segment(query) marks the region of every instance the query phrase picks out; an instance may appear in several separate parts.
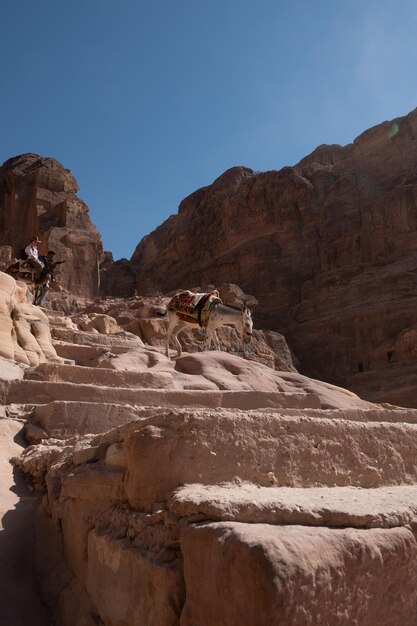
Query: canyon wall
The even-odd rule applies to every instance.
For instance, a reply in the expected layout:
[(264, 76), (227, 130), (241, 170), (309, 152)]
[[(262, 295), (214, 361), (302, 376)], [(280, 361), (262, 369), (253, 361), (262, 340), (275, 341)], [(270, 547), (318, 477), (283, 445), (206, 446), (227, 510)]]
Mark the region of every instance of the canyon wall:
[(417, 109), (404, 117), (381, 124), (365, 132), (347, 146), (323, 145), (295, 166), (258, 174), (245, 167), (236, 167), (227, 171), (210, 185), (198, 190), (182, 201), (178, 212), (140, 242), (129, 262), (124, 260), (107, 267), (106, 286), (119, 293), (167, 291), (207, 283), (235, 282), (259, 300), (255, 318), (256, 325), (283, 333), (300, 360), (303, 372), (350, 388), (373, 400), (415, 405), (413, 385), (417, 330), (415, 315), (417, 286), (417, 114)]

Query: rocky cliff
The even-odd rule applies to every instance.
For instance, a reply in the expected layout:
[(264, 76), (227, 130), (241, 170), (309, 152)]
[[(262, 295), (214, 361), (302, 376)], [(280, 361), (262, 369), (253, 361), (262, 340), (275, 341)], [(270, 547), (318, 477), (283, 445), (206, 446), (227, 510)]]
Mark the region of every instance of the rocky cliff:
[(65, 291), (77, 296), (90, 297), (97, 295), (99, 287), (98, 268), (98, 259), (101, 254), (101, 244), (100, 235), (90, 221), (87, 205), (77, 196), (78, 186), (71, 172), (54, 159), (41, 157), (35, 154), (25, 154), (9, 159), (0, 168), (0, 250), (9, 251), (9, 257), (18, 256), (21, 248), (25, 247), (33, 236), (37, 235), (43, 241), (38, 250), (43, 254), (52, 249), (56, 252), (56, 260), (67, 261), (60, 266), (60, 283)]
[(259, 300), (255, 321), (261, 327), (274, 329), (284, 334), (300, 360), (303, 372), (350, 388), (373, 400), (385, 400), (415, 406), (414, 367), (417, 333), (415, 313), (417, 288), (417, 109), (408, 115), (379, 125), (365, 132), (347, 146), (321, 146), (295, 166), (261, 174), (240, 166), (228, 170), (210, 185), (193, 193), (182, 202), (178, 212), (140, 242), (130, 261), (122, 261), (107, 270), (106, 284), (120, 292), (136, 289), (141, 293), (182, 288), (191, 284), (235, 282)]

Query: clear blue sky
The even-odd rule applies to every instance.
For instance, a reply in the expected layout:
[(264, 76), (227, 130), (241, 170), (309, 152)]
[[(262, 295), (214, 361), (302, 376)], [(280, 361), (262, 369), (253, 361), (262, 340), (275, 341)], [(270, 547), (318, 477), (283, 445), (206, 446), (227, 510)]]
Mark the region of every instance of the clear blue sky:
[(409, 0), (74, 0), (2, 0), (1, 5), (0, 70), (0, 162), (27, 151), (56, 158), (74, 173), (80, 187), (79, 195), (89, 205), (91, 218), (102, 234), (105, 249), (112, 250), (115, 258), (130, 257), (140, 239), (177, 211), (179, 202), (194, 190), (211, 182), (227, 168), (241, 164), (257, 170), (271, 170), (294, 164), (321, 143), (349, 143), (366, 128), (404, 114), (417, 107), (417, 1)]

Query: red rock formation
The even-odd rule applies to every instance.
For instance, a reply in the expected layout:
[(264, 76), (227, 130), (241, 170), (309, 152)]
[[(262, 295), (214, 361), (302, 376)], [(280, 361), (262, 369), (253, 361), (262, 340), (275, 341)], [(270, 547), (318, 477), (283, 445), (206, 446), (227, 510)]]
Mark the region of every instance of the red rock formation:
[(90, 221), (87, 205), (77, 196), (78, 186), (71, 172), (54, 159), (41, 157), (34, 154), (25, 154), (7, 160), (0, 169), (0, 246), (11, 246), (14, 255), (18, 256), (21, 248), (26, 246), (33, 235), (41, 237), (40, 253), (46, 253), (49, 248), (55, 250), (57, 260), (67, 261), (60, 268), (59, 282), (68, 293), (89, 298), (98, 294), (98, 254), (101, 250), (100, 235)]
[[(130, 272), (136, 269), (136, 288), (139, 293), (184, 288), (191, 284), (235, 282), (261, 302), (256, 312), (256, 325), (283, 333), (299, 358), (304, 372), (351, 388), (374, 400), (395, 399), (389, 388), (396, 388), (395, 402), (416, 405), (413, 393), (398, 393), (398, 387), (410, 387), (410, 382), (401, 379), (400, 365), (412, 367), (417, 343), (416, 305), (417, 229), (417, 109), (405, 117), (381, 124), (365, 132), (348, 146), (321, 146), (295, 166), (258, 174), (246, 168), (237, 167), (227, 171), (209, 186), (196, 191), (182, 202), (177, 213), (139, 243), (129, 265)], [(364, 381), (369, 370), (376, 372), (372, 388)], [(393, 370), (399, 374), (391, 384)]]

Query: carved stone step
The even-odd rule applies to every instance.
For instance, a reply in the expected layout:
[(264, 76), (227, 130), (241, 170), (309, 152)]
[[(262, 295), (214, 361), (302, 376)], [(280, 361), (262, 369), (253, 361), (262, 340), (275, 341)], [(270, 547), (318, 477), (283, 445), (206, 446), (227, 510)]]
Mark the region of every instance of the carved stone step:
[(141, 406), (153, 406), (182, 407), (186, 406), (214, 408), (219, 407), (243, 409), (272, 408), (320, 408), (320, 400), (316, 394), (303, 392), (297, 393), (283, 392), (193, 390), (150, 388), (138, 388), (114, 387), (66, 382), (61, 382), (26, 380), (8, 381), (0, 385), (0, 400), (6, 404), (44, 404), (58, 400), (90, 402), (102, 402), (104, 397), (108, 403), (123, 404), (135, 404)]
[[(378, 422), (364, 422), (326, 419), (324, 410), (322, 418), (288, 416), (277, 411), (248, 411), (240, 413), (224, 410), (211, 411), (206, 409), (193, 414), (178, 410), (161, 419), (146, 420), (129, 436), (126, 446), (129, 471), (126, 486), (131, 505), (135, 508), (150, 506), (152, 502), (167, 501), (175, 489), (184, 484), (195, 483), (211, 485), (237, 480), (252, 483), (261, 487), (286, 487), (351, 486), (369, 488), (392, 485), (409, 485), (417, 482), (417, 465), (415, 461), (415, 451), (417, 447), (417, 424)], [(160, 469), (169, 467), (169, 473)]]
[(75, 383), (76, 384), (91, 384), (108, 387), (160, 388), (161, 389), (174, 387), (173, 379), (170, 373), (149, 370), (141, 372), (136, 372), (125, 370), (116, 370), (108, 368), (97, 368), (84, 366), (60, 364), (61, 363), (43, 363), (26, 371), (24, 377), (27, 380), (32, 380)]
[(110, 353), (117, 355), (127, 352), (130, 348), (123, 346), (110, 346), (86, 345), (76, 344), (64, 341), (53, 340), (53, 345), (58, 355), (64, 358), (74, 360), (78, 365), (95, 367), (103, 356)]
[(26, 437), (33, 443), (45, 438), (64, 439), (76, 435), (94, 434), (104, 432), (137, 419), (140, 415), (144, 416), (144, 410), (132, 405), (124, 405), (105, 402), (100, 402), (56, 401), (48, 404), (36, 405), (28, 419), (26, 427)]
[(417, 517), (417, 485), (394, 486), (365, 489), (353, 487), (311, 487), (307, 488), (285, 487), (261, 487), (248, 483), (241, 484), (230, 483), (219, 485), (209, 485), (193, 484), (178, 488), (169, 503), (169, 510), (179, 517), (193, 517), (198, 515), (203, 519), (214, 521), (235, 521), (249, 523), (288, 524), (301, 524), (311, 526), (374, 528), (387, 528), (407, 525)]

